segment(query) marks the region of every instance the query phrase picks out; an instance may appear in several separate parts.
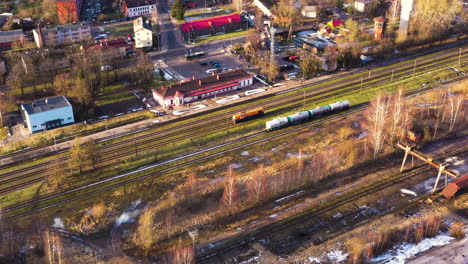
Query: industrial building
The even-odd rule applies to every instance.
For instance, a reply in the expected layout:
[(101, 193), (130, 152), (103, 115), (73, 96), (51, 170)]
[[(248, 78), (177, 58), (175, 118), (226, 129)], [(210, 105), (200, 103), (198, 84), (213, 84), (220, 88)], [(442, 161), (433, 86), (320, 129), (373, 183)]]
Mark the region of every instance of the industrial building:
[(58, 96), (49, 98), (37, 100), (33, 102), (21, 104), (21, 114), (24, 122), (24, 126), (28, 128), (31, 133), (52, 129), (74, 123), (74, 118), (72, 105), (70, 103), (64, 96)]
[(203, 78), (190, 80), (186, 82), (182, 82), (176, 85), (167, 86), (163, 86), (157, 89), (152, 90), (154, 99), (161, 105), (164, 107), (175, 106), (207, 98), (219, 94), (235, 90), (252, 85), (253, 83), (253, 76), (241, 70), (236, 70), (228, 72), (217, 74)]

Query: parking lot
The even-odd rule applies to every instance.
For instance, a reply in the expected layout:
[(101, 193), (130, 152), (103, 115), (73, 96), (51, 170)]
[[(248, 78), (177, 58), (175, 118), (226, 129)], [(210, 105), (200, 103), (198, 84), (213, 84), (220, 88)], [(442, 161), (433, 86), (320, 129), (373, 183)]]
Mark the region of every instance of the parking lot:
[(207, 48), (203, 48), (199, 50), (185, 51), (188, 53), (200, 52), (204, 52), (205, 56), (199, 58), (195, 58), (191, 60), (186, 60), (183, 54), (176, 56), (169, 57), (163, 56), (162, 58), (165, 63), (169, 66), (171, 70), (184, 78), (193, 78), (191, 77), (200, 78), (210, 75), (213, 71), (215, 73), (237, 68), (249, 69), (250, 65), (244, 60), (239, 60), (237, 55), (226, 51), (219, 46), (217, 47)]

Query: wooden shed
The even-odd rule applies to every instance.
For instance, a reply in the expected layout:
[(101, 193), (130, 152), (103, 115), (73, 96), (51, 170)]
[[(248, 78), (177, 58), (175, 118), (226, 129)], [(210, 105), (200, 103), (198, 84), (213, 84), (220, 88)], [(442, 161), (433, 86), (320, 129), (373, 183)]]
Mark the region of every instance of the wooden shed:
[(457, 192), (462, 189), (468, 187), (468, 175), (465, 175), (460, 178), (449, 184), (442, 190), (441, 194), (447, 198), (448, 199), (454, 197)]

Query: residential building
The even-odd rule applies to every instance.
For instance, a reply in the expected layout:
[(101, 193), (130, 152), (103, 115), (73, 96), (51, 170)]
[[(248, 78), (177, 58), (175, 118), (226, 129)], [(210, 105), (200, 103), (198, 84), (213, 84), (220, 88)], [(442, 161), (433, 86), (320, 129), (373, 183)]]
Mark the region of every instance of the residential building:
[(0, 50), (3, 50), (10, 49), (12, 44), (15, 43), (22, 43), (25, 41), (25, 37), (23, 31), (21, 30), (15, 30), (11, 31), (0, 31)]
[(122, 3), (122, 11), (125, 15), (127, 17), (134, 17), (146, 15), (151, 15), (154, 9), (158, 8), (157, 7), (157, 1), (155, 0), (123, 0)]
[(163, 86), (157, 89), (152, 90), (154, 99), (161, 105), (165, 107), (181, 105), (191, 102), (207, 98), (216, 95), (239, 89), (253, 84), (253, 76), (241, 70), (235, 70), (229, 72), (217, 74), (199, 79), (194, 79), (171, 86)]
[(74, 118), (72, 105), (70, 103), (64, 96), (58, 96), (39, 100), (29, 103), (21, 104), (21, 114), (24, 121), (24, 126), (32, 133), (40, 131), (53, 129), (55, 128), (74, 123)]
[(152, 32), (152, 21), (142, 16), (138, 18), (133, 21), (133, 25), (135, 38), (135, 47), (138, 48), (152, 47), (153, 43), (152, 38), (153, 37)]
[(316, 18), (317, 16), (317, 6), (304, 6), (301, 11), (302, 15), (307, 18)]
[(114, 40), (106, 40), (100, 41), (90, 45), (85, 46), (81, 46), (81, 49), (84, 50), (89, 51), (94, 49), (95, 50), (100, 50), (102, 55), (104, 59), (109, 59), (118, 57), (122, 57), (126, 56), (126, 52), (129, 47), (129, 45), (122, 39), (118, 39)]
[(180, 26), (182, 31), (184, 40), (189, 41), (199, 36), (206, 35), (213, 35), (225, 33), (237, 30), (242, 29), (241, 18), (239, 14), (232, 14), (230, 15), (222, 16), (193, 21), (185, 23)]
[(355, 7), (356, 11), (361, 12), (366, 12), (368, 7), (370, 3), (370, 0), (355, 0), (355, 2), (354, 9)]
[(79, 18), (81, 13), (81, 9), (83, 2), (82, 0), (57, 0), (56, 2), (57, 14), (60, 25), (61, 24), (75, 23), (79, 21)]
[(64, 25), (46, 29), (42, 28), (34, 29), (33, 32), (34, 39), (38, 47), (42, 48), (40, 47), (51, 45), (60, 45), (79, 42), (86, 41), (91, 38), (90, 26), (85, 24), (78, 24), (74, 25)]

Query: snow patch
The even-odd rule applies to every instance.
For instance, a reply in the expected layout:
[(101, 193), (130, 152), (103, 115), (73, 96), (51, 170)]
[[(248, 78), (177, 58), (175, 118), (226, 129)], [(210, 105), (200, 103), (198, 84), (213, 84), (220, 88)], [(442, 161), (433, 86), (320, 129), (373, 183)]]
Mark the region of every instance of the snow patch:
[(343, 252), (339, 250), (335, 250), (333, 251), (328, 253), (327, 256), (329, 260), (335, 263), (339, 263), (346, 260), (346, 259), (348, 255), (347, 253), (343, 253)]
[(265, 89), (259, 88), (260, 89), (255, 89), (246, 91), (245, 94), (247, 96), (254, 94), (260, 93), (266, 91)]
[(368, 132), (364, 131), (365, 132), (361, 132), (358, 136), (358, 140), (359, 139), (366, 137), (368, 134)]
[(262, 158), (260, 157), (252, 157), (254, 158), (250, 158), (249, 161), (256, 162), (262, 160)]
[(413, 244), (405, 243), (399, 245), (390, 250), (386, 253), (376, 258), (372, 259), (372, 262), (376, 262), (388, 264), (403, 264), (409, 259), (417, 255), (418, 254), (434, 247), (442, 246), (447, 244), (455, 238), (442, 234), (432, 238), (426, 238), (417, 244)]
[(54, 218), (54, 224), (52, 226), (53, 228), (64, 229), (64, 221), (60, 218), (56, 217), (58, 218)]
[(240, 163), (234, 163), (232, 164), (231, 165), (232, 170), (233, 169), (237, 169), (242, 167), (244, 165)]
[(238, 95), (235, 95), (227, 97), (214, 101), (219, 104), (225, 103), (229, 101), (238, 99), (241, 97)]
[(417, 194), (413, 191), (405, 189), (400, 189), (400, 192), (404, 194), (411, 195), (417, 197)]
[(131, 206), (130, 206), (129, 210), (124, 211), (115, 222), (115, 228), (119, 227), (121, 224), (126, 223), (135, 222), (135, 218), (139, 215), (140, 211), (140, 210), (136, 208), (141, 204), (141, 199), (138, 199), (138, 200), (131, 202)]
[(296, 195), (303, 193), (305, 191), (300, 191), (298, 192), (297, 192), (293, 194), (280, 198), (274, 201), (277, 203), (290, 198)]
[(278, 214), (273, 214), (268, 217), (273, 218), (279, 217), (278, 216)]
[(308, 257), (308, 261), (312, 263), (315, 263), (320, 264), (321, 262), (321, 260), (319, 258), (315, 257)]
[(244, 151), (240, 154), (243, 156), (248, 156), (249, 155), (249, 151)]

